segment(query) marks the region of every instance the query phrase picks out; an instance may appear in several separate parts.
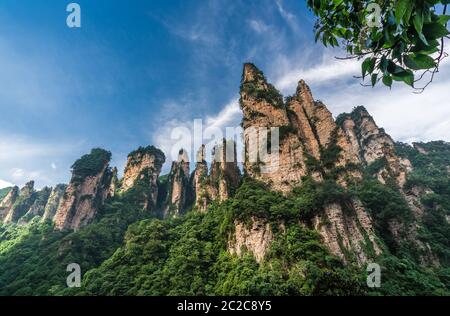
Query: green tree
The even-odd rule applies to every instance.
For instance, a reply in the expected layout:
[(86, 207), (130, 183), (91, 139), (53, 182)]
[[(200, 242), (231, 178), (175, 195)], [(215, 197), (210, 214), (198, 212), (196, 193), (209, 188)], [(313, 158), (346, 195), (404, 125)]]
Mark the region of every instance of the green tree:
[[(445, 39), (449, 34), (447, 23), (450, 17), (447, 13), (448, 0), (435, 1), (431, 0), (377, 0), (357, 1), (335, 0), (307, 0), (308, 6), (318, 18), (315, 28), (316, 36), (316, 41), (320, 40), (325, 46), (344, 46), (348, 55), (346, 58), (362, 60), (362, 79), (369, 77), (370, 82), (373, 87), (380, 81), (387, 86), (391, 87), (393, 81), (400, 81), (415, 88), (420, 93), (433, 81), (434, 75), (438, 72), (440, 63), (447, 55), (444, 50)], [(418, 81), (426, 81), (419, 86)]]

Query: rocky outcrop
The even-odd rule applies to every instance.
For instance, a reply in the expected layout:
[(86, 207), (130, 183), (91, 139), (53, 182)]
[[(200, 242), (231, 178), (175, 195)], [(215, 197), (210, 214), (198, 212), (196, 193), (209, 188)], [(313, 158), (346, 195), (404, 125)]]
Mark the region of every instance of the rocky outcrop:
[(120, 191), (123, 194), (128, 193), (132, 193), (136, 203), (138, 203), (143, 209), (151, 211), (155, 209), (158, 201), (158, 178), (165, 160), (165, 156), (162, 151), (152, 146), (142, 147), (129, 154)]
[(18, 224), (19, 224), (23, 225), (28, 223), (36, 217), (44, 216), (43, 215), (50, 195), (52, 191), (52, 189), (47, 187), (44, 187), (43, 189), (34, 193), (33, 194), (33, 203), (24, 216), (23, 216), (18, 220)]
[(351, 143), (352, 150), (367, 167), (376, 163), (380, 166), (377, 171), (377, 176), (381, 183), (385, 183), (392, 177), (401, 189), (406, 181), (407, 174), (412, 168), (411, 164), (408, 159), (401, 158), (396, 154), (394, 141), (383, 129), (379, 128), (373, 119), (364, 107), (360, 106), (355, 108), (351, 114), (341, 114), (338, 119), (346, 134)]
[[(243, 112), (243, 121), (245, 154), (244, 169), (249, 176), (270, 184), (276, 190), (287, 192), (294, 186), (300, 184), (301, 178), (308, 174), (305, 162), (306, 158), (304, 154), (305, 148), (298, 138), (297, 132), (291, 123), (281, 95), (274, 87), (267, 82), (261, 71), (251, 64), (245, 64), (242, 78), (240, 94), (240, 105)], [(279, 142), (277, 147), (275, 141)]]
[(22, 188), (21, 188), (19, 193), (14, 203), (5, 217), (3, 223), (5, 224), (16, 223), (20, 218), (26, 214), (33, 204), (35, 199), (34, 181), (30, 181)]
[(190, 179), (190, 167), (188, 153), (182, 149), (179, 153), (178, 159), (172, 163), (171, 170), (168, 179), (168, 188), (164, 211), (164, 218), (179, 216), (187, 209), (191, 201)]
[(353, 200), (350, 205), (345, 205), (345, 210), (342, 205), (335, 203), (325, 206), (323, 214), (317, 215), (314, 219), (314, 227), (322, 236), (325, 243), (333, 254), (341, 258), (344, 262), (349, 263), (351, 262), (360, 265), (367, 263), (370, 259), (380, 255), (382, 251), (373, 228), (372, 221), (364, 208), (360, 202)]
[(235, 229), (234, 234), (229, 236), (228, 246), (228, 250), (231, 254), (235, 254), (241, 257), (244, 251), (248, 251), (253, 254), (257, 262), (261, 263), (269, 250), (273, 240), (273, 233), (271, 229), (270, 224), (263, 220), (252, 216), (251, 221), (251, 225), (247, 225), (239, 221), (235, 221)]
[(208, 175), (208, 166), (206, 160), (204, 145), (198, 150), (196, 167), (191, 177), (191, 186), (193, 193), (195, 203), (194, 205), (198, 211), (202, 212), (206, 211), (211, 202), (216, 201), (222, 202), (231, 197), (240, 184), (241, 180), (241, 174), (237, 162), (237, 156), (236, 145), (234, 141), (229, 141), (223, 140), (221, 144), (217, 144), (213, 149), (211, 167)]
[[(322, 102), (314, 100), (310, 90), (304, 81), (300, 81), (295, 95), (289, 97), (284, 104), (283, 98), (275, 88), (267, 82), (262, 73), (253, 65), (246, 63), (242, 79), (240, 103), (244, 116), (242, 125), (244, 129), (245, 159), (244, 167), (247, 174), (270, 185), (276, 190), (286, 193), (296, 186), (300, 185), (302, 177), (309, 175), (320, 181), (327, 172), (338, 167), (359, 164), (360, 160), (351, 142), (341, 127), (337, 125), (331, 113)], [(345, 176), (358, 177), (362, 176), (356, 172), (347, 172)], [(311, 168), (311, 161), (316, 161), (316, 167)], [(279, 134), (272, 137), (277, 130)]]
[(93, 149), (90, 154), (84, 156), (73, 165), (72, 172), (72, 179), (65, 192), (54, 217), (55, 228), (61, 230), (77, 230), (91, 222), (98, 210), (103, 204), (109, 190), (112, 172), (109, 167), (109, 163), (111, 156), (109, 152), (99, 149)]
[(224, 139), (221, 144), (215, 146), (212, 153), (213, 158), (211, 166), (210, 178), (212, 183), (217, 189), (217, 198), (219, 202), (227, 200), (231, 196), (235, 189), (239, 186), (241, 178), (240, 171), (237, 165), (237, 158), (236, 145), (234, 141), (227, 141)]
[(0, 203), (0, 223), (3, 223), (7, 215), (8, 215), (12, 208), (15, 202), (19, 195), (19, 188), (16, 186), (14, 186), (3, 199)]
[(194, 171), (191, 177), (191, 185), (194, 197), (194, 205), (197, 210), (201, 212), (205, 212), (208, 206), (211, 201), (210, 197), (215, 195), (215, 193), (211, 191), (209, 184), (208, 169), (208, 165), (206, 161), (205, 145), (202, 145), (197, 154), (196, 166)]
[(42, 221), (52, 221), (56, 213), (61, 201), (64, 194), (67, 188), (67, 185), (63, 184), (59, 184), (55, 186), (55, 187), (51, 192), (46, 205), (45, 208), (44, 213), (42, 217)]

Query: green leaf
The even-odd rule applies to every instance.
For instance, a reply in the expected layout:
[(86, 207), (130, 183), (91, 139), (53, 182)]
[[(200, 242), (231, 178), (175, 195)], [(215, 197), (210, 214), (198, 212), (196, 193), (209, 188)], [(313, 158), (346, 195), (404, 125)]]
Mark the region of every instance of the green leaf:
[(436, 64), (433, 58), (427, 55), (419, 54), (410, 54), (404, 57), (404, 62), (407, 67), (414, 70), (428, 69), (432, 68), (436, 66)]
[(378, 74), (374, 73), (376, 74), (372, 74), (371, 78), (371, 82), (373, 88), (377, 82), (377, 80)]
[(413, 75), (412, 71), (406, 70), (405, 71), (392, 75), (393, 80), (400, 81), (402, 81), (411, 86), (415, 85), (414, 84), (414, 73)]
[(392, 82), (393, 82), (392, 78), (389, 74), (385, 74), (383, 77), (382, 81), (383, 83), (384, 84), (390, 88), (392, 87)]
[(376, 59), (374, 58), (368, 57), (370, 58), (366, 58), (362, 64), (362, 73), (364, 79), (367, 73), (368, 74), (369, 74), (373, 72), (375, 65)]
[(389, 60), (387, 70), (390, 74), (395, 75), (406, 71), (405, 69), (400, 66), (399, 66), (396, 64), (391, 60)]
[(402, 20), (403, 17), (407, 11), (409, 6), (411, 6), (411, 0), (397, 0), (397, 2), (395, 8), (395, 17), (397, 25), (399, 25)]
[(439, 39), (443, 37), (448, 35), (450, 33), (445, 26), (438, 23), (427, 23), (423, 25), (423, 33), (427, 39), (431, 40), (432, 39)]
[(440, 15), (437, 22), (440, 24), (444, 25), (448, 24), (447, 23), (450, 19), (450, 15)]
[[(414, 26), (416, 31), (419, 36), (419, 38), (422, 33), (423, 25), (423, 14), (421, 10), (418, 10), (415, 15), (413, 21)], [(425, 44), (427, 44), (426, 42)]]

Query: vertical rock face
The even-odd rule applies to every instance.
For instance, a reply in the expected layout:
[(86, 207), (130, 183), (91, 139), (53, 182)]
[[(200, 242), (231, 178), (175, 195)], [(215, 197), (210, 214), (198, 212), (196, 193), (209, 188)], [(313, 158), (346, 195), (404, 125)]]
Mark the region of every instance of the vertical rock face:
[(194, 197), (195, 207), (201, 212), (205, 211), (212, 201), (224, 201), (230, 197), (239, 186), (241, 179), (241, 175), (237, 163), (236, 144), (232, 141), (223, 140), (221, 144), (216, 145), (213, 150), (212, 155), (211, 169), (208, 175), (208, 166), (205, 160), (205, 146), (203, 145), (198, 151), (196, 167), (191, 178), (191, 185)]
[(19, 195), (19, 188), (15, 185), (3, 199), (0, 203), (0, 222), (3, 223), (5, 219), (5, 218), (9, 213)]
[[(374, 127), (366, 119), (359, 121), (345, 121), (343, 125), (335, 121), (331, 113), (322, 102), (314, 100), (309, 87), (301, 80), (294, 95), (290, 97), (283, 104), (282, 97), (274, 87), (267, 83), (262, 73), (252, 65), (246, 64), (244, 68), (241, 86), (241, 106), (244, 116), (242, 125), (244, 129), (245, 161), (244, 167), (247, 174), (270, 185), (274, 189), (288, 194), (294, 186), (301, 185), (302, 177), (308, 175), (319, 181), (326, 177), (330, 171), (346, 168), (335, 178), (338, 183), (345, 187), (347, 179), (354, 177), (358, 178), (362, 176), (358, 170), (350, 167), (362, 164), (378, 150), (374, 143), (367, 151), (367, 156), (362, 155), (361, 139), (368, 136)], [(381, 248), (376, 241), (371, 219), (359, 201), (355, 200), (349, 205), (332, 204), (325, 207), (324, 214), (315, 218), (315, 226), (332, 252), (347, 261), (351, 260), (361, 264), (367, 261), (370, 255), (381, 253)], [(268, 128), (279, 127), (279, 147), (265, 154), (257, 153), (263, 146), (268, 146), (267, 141), (270, 137), (263, 138), (257, 128)], [(347, 258), (349, 253), (354, 254), (354, 258)], [(254, 162), (256, 156), (263, 159)], [(311, 167), (311, 161), (316, 162)]]
[(334, 203), (326, 206), (323, 214), (314, 218), (314, 223), (315, 229), (319, 231), (323, 238), (325, 243), (329, 248), (331, 252), (342, 259), (345, 263), (354, 262), (360, 265), (364, 264), (370, 259), (369, 256), (375, 256), (381, 254), (381, 248), (378, 244), (371, 220), (363, 206), (359, 201), (354, 200), (351, 205), (347, 205), (346, 211), (340, 204)]
[(101, 149), (93, 149), (90, 154), (84, 156), (77, 161), (72, 167), (72, 179), (65, 192), (54, 217), (55, 228), (61, 230), (65, 229), (76, 230), (92, 221), (97, 212), (98, 208), (102, 206), (110, 186), (111, 175), (112, 173), (108, 166), (111, 158), (111, 153)]
[(26, 224), (32, 220), (34, 218), (38, 216), (43, 216), (51, 191), (52, 193), (52, 188), (44, 187), (43, 189), (34, 193), (33, 194), (33, 202), (31, 206), (25, 214), (18, 221), (19, 224)]
[(35, 199), (34, 192), (35, 194), (34, 185), (34, 181), (30, 181), (21, 189), (19, 193), (17, 198), (7, 214), (4, 219), (4, 224), (14, 223), (18, 221), (22, 216), (24, 216), (33, 204)]
[(214, 184), (217, 189), (217, 197), (219, 201), (224, 201), (229, 198), (240, 183), (240, 171), (237, 165), (237, 161), (236, 144), (232, 141), (223, 140), (222, 144), (215, 146), (212, 154), (213, 158), (211, 166), (211, 173), (210, 175), (212, 184)]
[(120, 191), (123, 194), (132, 194), (134, 201), (141, 205), (144, 210), (154, 211), (158, 201), (158, 178), (166, 158), (163, 152), (153, 146), (149, 146), (147, 147), (141, 147), (129, 154)]
[(407, 159), (403, 159), (397, 156), (395, 152), (395, 144), (391, 137), (378, 127), (373, 119), (364, 107), (361, 106), (354, 109), (352, 113), (348, 114), (341, 114), (338, 120), (349, 140), (351, 140), (351, 148), (355, 155), (358, 155), (360, 160), (366, 165), (370, 165), (383, 160), (384, 166), (378, 172), (378, 179), (385, 184), (389, 177), (393, 177), (399, 186), (403, 187), (406, 181), (406, 174), (412, 170), (411, 164)]
[(247, 227), (244, 223), (237, 221), (235, 223), (235, 231), (233, 236), (230, 236), (228, 244), (228, 250), (231, 254), (235, 254), (241, 256), (244, 249), (251, 252), (259, 263), (263, 261), (266, 254), (270, 248), (273, 238), (273, 233), (271, 229), (270, 224), (265, 222), (264, 220), (253, 217), (251, 220), (251, 226)]
[[(304, 153), (304, 147), (298, 138), (296, 131), (290, 121), (281, 95), (273, 86), (268, 83), (261, 71), (251, 64), (245, 64), (243, 73), (240, 94), (240, 105), (243, 112), (243, 120), (242, 125), (244, 129), (245, 160), (244, 165), (245, 171), (249, 176), (270, 184), (276, 190), (287, 192), (295, 185), (299, 184), (302, 177), (307, 174)], [(278, 128), (279, 134), (279, 151), (272, 142), (272, 128)]]
[[(287, 193), (295, 186), (301, 185), (301, 177), (310, 174), (319, 181), (328, 168), (360, 163), (359, 156), (355, 155), (350, 141), (341, 127), (336, 124), (331, 113), (323, 103), (314, 100), (310, 90), (304, 81), (300, 81), (295, 95), (287, 98), (286, 104), (282, 103), (283, 98), (273, 86), (267, 83), (261, 72), (252, 65), (245, 65), (241, 90), (241, 106), (244, 116), (243, 120), (245, 153), (245, 171), (251, 176), (269, 184), (276, 190)], [(307, 163), (311, 157), (319, 161), (326, 161), (335, 148), (339, 150), (336, 161), (332, 161), (332, 166), (325, 164), (321, 170), (308, 170)], [(275, 148), (266, 154), (263, 150), (267, 147), (273, 147), (273, 139), (260, 129), (279, 128), (279, 150)]]
[(52, 190), (47, 202), (42, 219), (42, 221), (51, 220), (49, 221), (53, 220), (61, 201), (64, 194), (67, 188), (67, 185), (63, 184), (59, 184)]
[(112, 170), (111, 177), (110, 185), (109, 189), (107, 193), (107, 198), (111, 198), (115, 196), (116, 191), (118, 188), (118, 170), (115, 166)]
[(189, 157), (185, 150), (181, 149), (179, 153), (178, 159), (172, 163), (172, 165), (168, 180), (168, 189), (164, 212), (164, 218), (177, 216), (184, 212), (189, 205), (191, 191), (189, 186), (190, 176), (190, 172)]
[(196, 166), (191, 178), (191, 185), (193, 193), (195, 199), (194, 206), (201, 212), (205, 212), (210, 202), (209, 196), (215, 195), (209, 192), (208, 177), (208, 166), (206, 161), (205, 146), (206, 145), (202, 145), (197, 154), (197, 159)]

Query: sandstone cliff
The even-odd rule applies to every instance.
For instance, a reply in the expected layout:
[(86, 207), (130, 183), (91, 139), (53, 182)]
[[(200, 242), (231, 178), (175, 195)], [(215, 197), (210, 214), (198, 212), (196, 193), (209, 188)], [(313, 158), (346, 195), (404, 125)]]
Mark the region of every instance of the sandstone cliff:
[[(395, 155), (394, 142), (383, 130), (378, 128), (370, 115), (362, 108), (357, 108), (353, 113), (341, 115), (336, 122), (331, 113), (322, 102), (314, 100), (309, 88), (303, 80), (299, 81), (296, 93), (284, 102), (281, 95), (265, 78), (261, 71), (251, 64), (245, 64), (241, 84), (241, 97), (240, 102), (243, 113), (243, 120), (245, 152), (245, 160), (244, 168), (247, 174), (270, 185), (274, 189), (287, 194), (295, 187), (301, 185), (303, 176), (309, 175), (317, 181), (330, 178), (345, 187), (349, 182), (362, 177), (361, 169), (381, 160), (387, 161), (378, 173), (378, 179), (385, 184), (392, 177), (401, 188), (405, 184), (407, 172), (412, 168), (410, 162)], [(355, 199), (345, 205), (333, 203), (325, 206), (323, 214), (316, 216), (314, 220), (316, 229), (320, 232), (326, 244), (332, 252), (347, 262), (349, 253), (353, 254), (352, 260), (362, 264), (369, 259), (369, 253), (377, 255), (381, 253), (381, 247), (377, 242), (371, 218), (360, 202)], [(273, 139), (262, 129), (279, 128), (279, 147), (273, 146)]]
[(142, 147), (129, 154), (120, 191), (123, 194), (132, 194), (135, 202), (142, 206), (143, 209), (151, 211), (155, 210), (158, 199), (158, 178), (165, 160), (165, 156), (162, 151), (152, 146)]
[(18, 221), (19, 224), (25, 224), (29, 222), (38, 216), (43, 216), (45, 211), (46, 206), (50, 195), (53, 189), (46, 187), (45, 186), (42, 190), (38, 191), (33, 194), (33, 202), (30, 207), (27, 211)]
[(42, 221), (44, 221), (48, 220), (52, 221), (56, 213), (61, 201), (64, 194), (67, 188), (67, 185), (63, 184), (57, 184), (53, 190), (52, 190), (47, 202), (42, 219)]
[(164, 210), (164, 218), (180, 216), (189, 206), (191, 200), (190, 180), (190, 171), (189, 158), (187, 152), (182, 149), (179, 153), (178, 159), (172, 163), (171, 171), (168, 177), (168, 187)]
[(34, 181), (30, 181), (22, 188), (21, 188), (19, 193), (14, 203), (11, 207), (9, 211), (6, 215), (3, 222), (6, 224), (12, 223), (16, 223), (20, 218), (26, 214), (33, 204), (35, 198)]
[(0, 222), (3, 223), (5, 218), (9, 213), (11, 209), (19, 195), (19, 188), (15, 185), (3, 199), (0, 203)]
[(204, 212), (212, 201), (224, 201), (231, 197), (234, 192), (238, 187), (241, 181), (241, 175), (237, 163), (237, 156), (236, 145), (234, 141), (229, 141), (223, 140), (221, 144), (217, 144), (213, 149), (211, 167), (208, 175), (208, 166), (206, 162), (205, 149), (204, 144), (198, 151), (196, 167), (191, 177), (191, 185), (194, 197), (195, 206), (200, 212)]
[(211, 191), (208, 181), (208, 165), (206, 159), (205, 147), (206, 146), (202, 145), (197, 154), (197, 160), (195, 169), (191, 177), (191, 185), (195, 201), (194, 202), (195, 207), (201, 212), (205, 212), (211, 200), (210, 197), (215, 195), (215, 193)]
[(269, 250), (274, 237), (270, 224), (263, 219), (252, 217), (250, 227), (239, 221), (235, 221), (235, 230), (233, 235), (229, 236), (228, 246), (228, 250), (231, 254), (235, 254), (241, 257), (244, 251), (249, 251), (255, 258), (257, 262), (261, 263)]
[(109, 162), (111, 158), (111, 154), (101, 149), (93, 149), (90, 154), (84, 156), (76, 162), (72, 167), (72, 179), (65, 192), (54, 217), (55, 228), (61, 230), (65, 229), (76, 230), (92, 221), (97, 212), (98, 208), (102, 206), (109, 190), (112, 173), (109, 167)]

